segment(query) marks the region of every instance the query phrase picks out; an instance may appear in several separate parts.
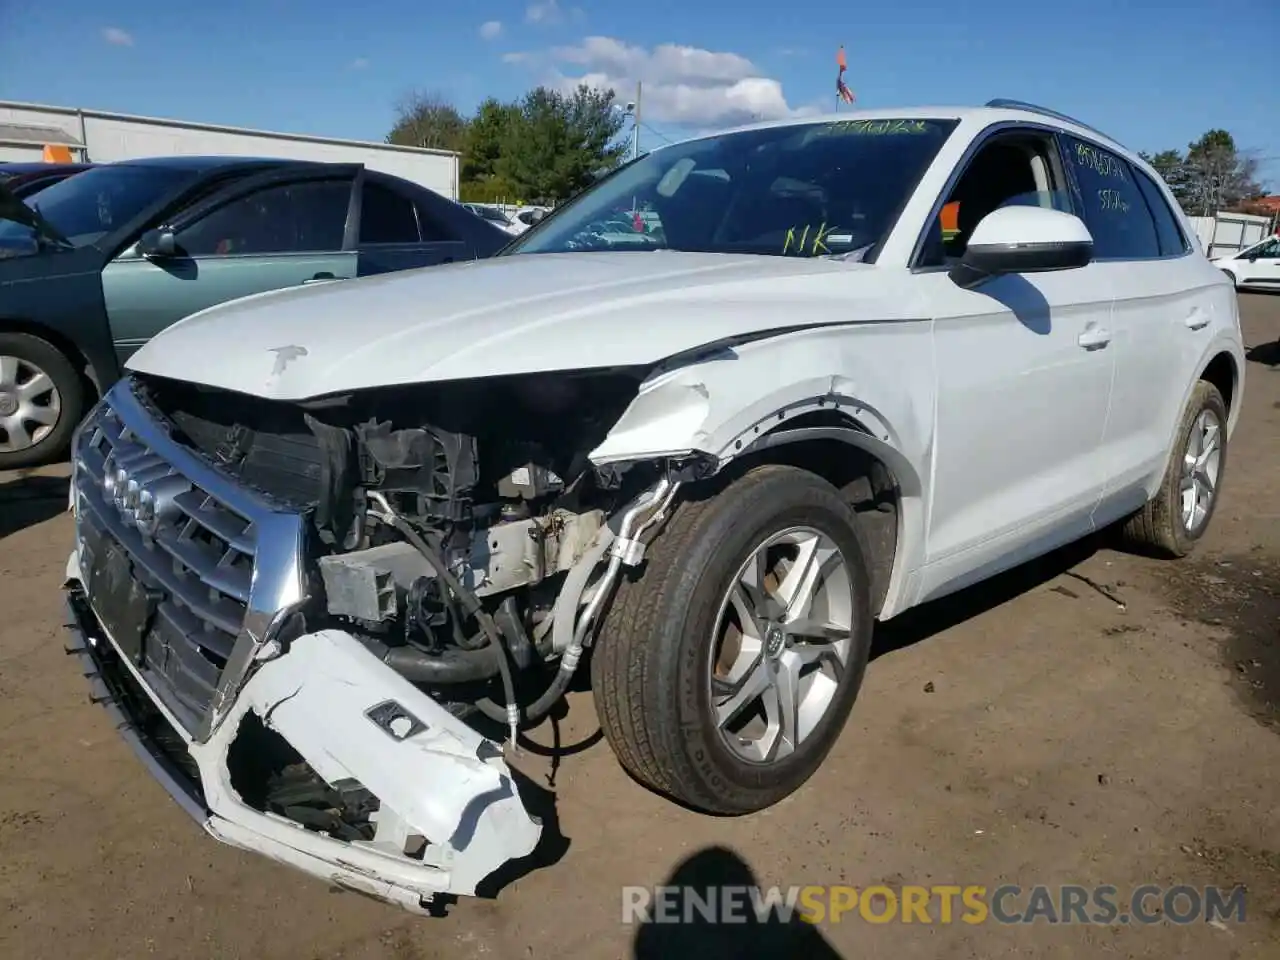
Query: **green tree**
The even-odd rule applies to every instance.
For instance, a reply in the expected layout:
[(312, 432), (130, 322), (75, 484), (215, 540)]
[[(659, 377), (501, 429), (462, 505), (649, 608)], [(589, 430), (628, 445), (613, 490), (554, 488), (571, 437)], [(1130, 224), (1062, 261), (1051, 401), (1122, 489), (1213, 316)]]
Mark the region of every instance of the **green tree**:
[(1166, 182), (1178, 203), (1188, 210), (1192, 197), (1184, 156), (1176, 150), (1163, 150), (1153, 155), (1141, 153), (1142, 158), (1147, 161)]
[(389, 144), (458, 151), (465, 147), (468, 122), (447, 99), (436, 93), (415, 91), (403, 96), (396, 106), (396, 121), (386, 139)]
[(592, 183), (601, 168), (616, 167), (626, 148), (616, 140), (624, 122), (622, 116), (612, 108), (614, 91), (601, 91), (581, 84), (570, 96), (543, 86), (531, 91), (519, 105), (519, 113), (508, 126), (502, 141), (502, 151), (495, 164), (495, 172), (509, 182), (531, 202), (555, 202), (568, 198)]
[(520, 121), (520, 107), (515, 104), (504, 104), (494, 98), (490, 98), (481, 103), (468, 127), (461, 179), (469, 183), (479, 183), (495, 178), (497, 174), (497, 164), (503, 152), (505, 142), (511, 130)]

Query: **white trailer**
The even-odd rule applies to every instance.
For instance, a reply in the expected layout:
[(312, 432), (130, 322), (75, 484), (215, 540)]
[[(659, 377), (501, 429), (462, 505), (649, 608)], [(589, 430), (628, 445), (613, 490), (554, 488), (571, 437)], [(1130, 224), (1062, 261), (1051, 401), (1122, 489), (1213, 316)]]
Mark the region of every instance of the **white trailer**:
[(70, 108), (0, 101), (0, 161), (40, 161), (48, 148), (63, 148), (70, 159), (102, 162), (170, 155), (225, 155), (362, 163), (368, 168), (401, 177), (455, 200), (458, 196), (460, 155), (449, 151), (249, 129)]
[(1254, 245), (1271, 233), (1273, 228), (1273, 218), (1248, 214), (1223, 212), (1214, 217), (1193, 216), (1189, 218), (1196, 231), (1202, 249), (1210, 259), (1227, 256)]

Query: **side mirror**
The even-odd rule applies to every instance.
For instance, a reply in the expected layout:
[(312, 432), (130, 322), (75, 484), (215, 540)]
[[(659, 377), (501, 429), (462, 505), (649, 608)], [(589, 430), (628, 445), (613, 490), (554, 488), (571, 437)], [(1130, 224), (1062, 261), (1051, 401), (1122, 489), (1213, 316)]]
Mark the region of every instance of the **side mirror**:
[(138, 240), (137, 251), (139, 255), (149, 258), (165, 258), (175, 256), (177, 248), (174, 233), (166, 227), (145, 231)]
[(545, 219), (547, 215), (546, 211), (539, 209), (532, 212), (530, 216), (530, 226), (535, 225)]
[(1048, 208), (1024, 206), (998, 208), (982, 219), (974, 229), (960, 263), (948, 275), (961, 288), (972, 289), (998, 275), (1059, 271), (1082, 267), (1091, 262), (1093, 249), (1092, 236), (1083, 221), (1076, 216)]

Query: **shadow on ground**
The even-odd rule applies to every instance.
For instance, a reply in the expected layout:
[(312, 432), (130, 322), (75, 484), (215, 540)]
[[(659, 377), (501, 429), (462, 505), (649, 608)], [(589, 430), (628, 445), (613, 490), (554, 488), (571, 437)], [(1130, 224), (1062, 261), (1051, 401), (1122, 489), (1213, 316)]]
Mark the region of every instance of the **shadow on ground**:
[(28, 475), (0, 481), (0, 539), (49, 519), (67, 510), (69, 478), (41, 475)]
[[(774, 913), (759, 917), (745, 888), (754, 888), (758, 881), (745, 860), (724, 847), (708, 847), (697, 852), (679, 864), (662, 886), (679, 888), (684, 895), (667, 902), (654, 897), (632, 943), (634, 960), (752, 960), (791, 960), (840, 960), (840, 956), (817, 928), (794, 915), (785, 918)], [(725, 907), (725, 899), (732, 893), (731, 906)]]
[(1251, 362), (1273, 367), (1280, 366), (1280, 340), (1268, 342), (1252, 347), (1246, 351), (1246, 358)]
[(989, 611), (1060, 576), (1069, 575), (1080, 583), (1082, 590), (1093, 590), (1115, 600), (1105, 587), (1072, 570), (1108, 544), (1108, 534), (1103, 533), (1083, 539), (959, 592), (908, 610), (877, 626), (871, 652), (872, 659), (913, 645)]

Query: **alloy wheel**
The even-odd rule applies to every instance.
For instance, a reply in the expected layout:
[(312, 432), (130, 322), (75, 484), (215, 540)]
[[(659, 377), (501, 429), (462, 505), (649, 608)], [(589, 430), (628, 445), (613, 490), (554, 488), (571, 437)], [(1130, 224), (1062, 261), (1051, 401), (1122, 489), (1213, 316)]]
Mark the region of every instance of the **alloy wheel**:
[(725, 744), (744, 761), (770, 764), (790, 756), (818, 726), (835, 700), (851, 654), (854, 608), (853, 582), (846, 559), (831, 538), (814, 528), (794, 527), (775, 534), (755, 548), (738, 570), (720, 604), (712, 645), (709, 690), (717, 728)]

